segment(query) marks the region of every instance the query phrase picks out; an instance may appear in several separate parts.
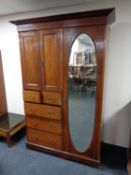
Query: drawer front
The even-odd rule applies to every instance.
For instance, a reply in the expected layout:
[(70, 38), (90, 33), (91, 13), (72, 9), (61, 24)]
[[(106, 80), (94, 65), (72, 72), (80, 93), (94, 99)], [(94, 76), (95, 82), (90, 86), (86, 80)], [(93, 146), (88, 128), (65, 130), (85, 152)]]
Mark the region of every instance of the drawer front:
[(33, 128), (41, 130), (50, 132), (58, 134), (62, 134), (62, 123), (59, 121), (44, 119), (36, 117), (27, 116), (26, 121), (27, 126)]
[(59, 135), (46, 132), (33, 129), (29, 128), (27, 128), (27, 138), (29, 142), (30, 140), (30, 142), (44, 146), (53, 148), (58, 149), (62, 149), (63, 147), (62, 136)]
[(34, 104), (29, 103), (25, 103), (25, 111), (26, 115), (30, 115), (42, 117), (50, 119), (61, 120), (61, 108), (59, 107), (50, 106), (46, 105)]
[(61, 105), (62, 104), (61, 99), (61, 94), (60, 93), (48, 92), (44, 92), (43, 95), (43, 102), (48, 104)]
[(30, 102), (41, 103), (41, 96), (40, 92), (34, 91), (32, 91), (24, 90), (23, 94), (24, 98), (24, 101)]

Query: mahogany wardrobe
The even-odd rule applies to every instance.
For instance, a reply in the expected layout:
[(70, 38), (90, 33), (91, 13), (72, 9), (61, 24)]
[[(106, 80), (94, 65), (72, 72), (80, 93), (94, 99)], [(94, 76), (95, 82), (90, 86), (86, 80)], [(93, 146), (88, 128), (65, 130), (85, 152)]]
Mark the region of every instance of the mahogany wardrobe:
[(96, 166), (98, 166), (100, 162), (100, 151), (102, 127), (102, 105), (103, 91), (104, 71), (106, 47), (106, 38), (108, 30), (108, 25), (114, 23), (114, 8), (110, 9), (106, 9), (84, 12), (59, 15), (30, 19), (11, 21), (13, 24), (17, 25), (17, 28), (19, 35), (23, 84), (24, 107), (26, 116), (27, 140), (27, 147), (30, 148), (40, 150), (65, 158)]

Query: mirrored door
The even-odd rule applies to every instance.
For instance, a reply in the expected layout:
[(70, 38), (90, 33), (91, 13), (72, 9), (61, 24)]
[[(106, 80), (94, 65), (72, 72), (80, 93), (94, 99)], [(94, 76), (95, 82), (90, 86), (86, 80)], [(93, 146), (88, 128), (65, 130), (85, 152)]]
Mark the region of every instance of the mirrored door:
[(97, 25), (92, 27), (83, 27), (64, 29), (64, 58), (66, 66), (65, 67), (65, 74), (67, 74), (64, 81), (66, 82), (64, 86), (64, 96), (68, 98), (67, 102), (65, 102), (64, 106), (66, 127), (65, 128), (65, 135), (67, 139), (66, 145), (66, 149), (74, 155), (87, 159), (89, 157), (99, 159), (99, 153), (101, 134), (101, 127), (100, 129), (101, 121), (102, 97), (103, 78), (104, 68), (104, 49), (103, 34), (100, 34), (100, 30), (103, 30), (103, 28), (97, 28)]

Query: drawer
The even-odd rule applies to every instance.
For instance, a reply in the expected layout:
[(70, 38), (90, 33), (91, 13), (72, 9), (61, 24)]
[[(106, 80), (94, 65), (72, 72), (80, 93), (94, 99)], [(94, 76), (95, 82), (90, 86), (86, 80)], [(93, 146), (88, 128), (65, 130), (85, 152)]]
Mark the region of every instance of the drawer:
[(60, 107), (56, 107), (52, 106), (44, 105), (29, 103), (25, 103), (25, 111), (26, 115), (30, 115), (42, 117), (50, 119), (61, 120), (61, 109)]
[(29, 128), (27, 128), (27, 137), (28, 141), (29, 141), (36, 144), (44, 146), (53, 148), (58, 149), (62, 149), (63, 147), (63, 145), (62, 136), (59, 135), (46, 132), (33, 129)]
[(61, 105), (62, 104), (61, 99), (61, 94), (60, 93), (50, 92), (44, 92), (43, 95), (43, 102), (48, 104)]
[(24, 101), (30, 102), (41, 103), (41, 96), (40, 92), (34, 91), (32, 91), (24, 90), (23, 94), (24, 98)]
[(58, 134), (62, 134), (62, 125), (61, 121), (51, 120), (39, 118), (37, 117), (27, 116), (26, 118), (26, 122), (27, 126), (33, 128), (41, 130), (50, 132)]

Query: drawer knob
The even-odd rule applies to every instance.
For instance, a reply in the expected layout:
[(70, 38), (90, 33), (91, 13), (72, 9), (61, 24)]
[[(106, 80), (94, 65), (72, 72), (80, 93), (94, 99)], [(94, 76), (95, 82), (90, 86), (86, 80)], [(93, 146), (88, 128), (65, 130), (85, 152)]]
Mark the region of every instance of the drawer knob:
[(55, 115), (55, 112), (49, 111), (46, 112), (50, 115)]
[(36, 109), (30, 109), (30, 113), (34, 113), (32, 114), (36, 113)]
[(32, 138), (34, 141), (39, 141), (39, 138), (35, 135), (33, 135)]
[(33, 127), (34, 126), (38, 126), (38, 121), (34, 120), (32, 120)]
[(55, 101), (55, 99), (51, 97), (48, 97), (48, 100), (51, 101)]
[(29, 100), (34, 100), (34, 96), (28, 95), (27, 98)]
[(49, 141), (51, 144), (56, 144), (56, 140), (52, 138), (50, 138)]
[(56, 125), (54, 123), (50, 122), (49, 125), (51, 128), (56, 128)]

